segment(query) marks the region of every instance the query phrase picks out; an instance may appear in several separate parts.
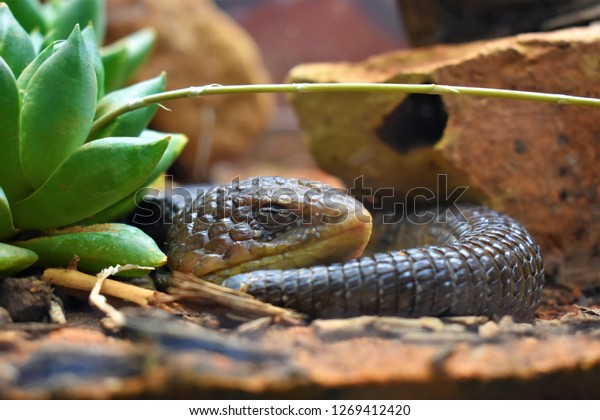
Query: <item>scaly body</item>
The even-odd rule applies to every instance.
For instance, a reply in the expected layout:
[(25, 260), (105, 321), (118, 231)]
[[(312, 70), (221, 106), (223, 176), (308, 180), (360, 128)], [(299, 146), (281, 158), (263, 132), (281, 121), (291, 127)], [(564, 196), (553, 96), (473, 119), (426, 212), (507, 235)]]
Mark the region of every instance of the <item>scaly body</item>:
[(332, 318), (370, 314), (404, 316), (483, 315), (513, 315), (517, 320), (530, 318), (539, 304), (544, 280), (544, 270), (539, 248), (522, 226), (506, 215), (478, 206), (459, 206), (450, 214), (445, 209), (429, 211), (420, 216), (405, 217), (395, 224), (381, 227), (395, 232), (392, 245), (409, 247), (361, 256), (371, 233), (371, 218), (361, 204), (341, 192), (318, 182), (273, 177), (249, 179), (232, 185), (212, 188), (197, 197), (193, 207), (180, 215), (171, 229), (168, 240), (170, 265), (172, 269), (193, 273), (202, 278), (242, 290), (266, 302), (299, 310), (313, 317)]

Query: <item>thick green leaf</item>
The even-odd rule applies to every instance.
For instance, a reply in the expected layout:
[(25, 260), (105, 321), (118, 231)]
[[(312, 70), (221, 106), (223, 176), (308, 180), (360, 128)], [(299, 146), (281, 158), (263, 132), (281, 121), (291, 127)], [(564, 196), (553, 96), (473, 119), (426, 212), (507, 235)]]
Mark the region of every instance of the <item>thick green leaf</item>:
[(0, 3), (0, 55), (6, 62), (13, 72), (17, 77), (23, 70), (36, 56), (34, 46), (28, 34), (16, 20), (6, 4)]
[(41, 32), (46, 32), (46, 24), (42, 12), (41, 3), (37, 0), (4, 0), (11, 10), (12, 13), (20, 24), (27, 32), (31, 32), (37, 29)]
[(68, 40), (60, 45), (55, 53), (44, 62), (31, 78), (23, 95), (21, 118), (21, 147), (23, 167), (26, 177), (34, 188), (39, 187), (65, 158), (85, 142), (93, 120), (97, 94), (95, 72), (80, 30), (76, 27)]
[(37, 254), (29, 250), (3, 243), (0, 243), (0, 278), (8, 276), (19, 272), (36, 262), (38, 258)]
[(105, 71), (105, 92), (110, 92), (120, 88), (123, 84), (119, 82), (118, 73), (120, 68), (127, 59), (127, 52), (126, 48), (117, 48), (105, 49), (108, 47), (104, 47), (99, 50)]
[(143, 196), (147, 194), (148, 190), (147, 188), (140, 188), (130, 195), (93, 216), (75, 223), (78, 225), (92, 225), (100, 223), (107, 223), (117, 221), (122, 217), (128, 214), (134, 210), (137, 204)]
[(78, 268), (86, 272), (97, 273), (110, 266), (129, 264), (135, 264), (148, 267), (156, 267), (164, 265), (167, 259), (153, 240), (137, 228), (122, 224), (99, 224), (85, 227), (74, 227), (52, 232), (52, 236), (44, 236), (25, 241), (16, 242), (15, 245), (31, 250), (38, 254), (40, 258), (38, 264), (46, 266), (67, 266), (76, 254), (79, 258)]
[(150, 175), (145, 184), (147, 185), (155, 180), (160, 175), (168, 169), (173, 163), (183, 150), (189, 139), (183, 134), (178, 133), (168, 134), (150, 130), (144, 130), (141, 135), (142, 138), (153, 139), (160, 139), (170, 135), (170, 141), (168, 146), (160, 161)]
[(9, 204), (5, 194), (2, 188), (0, 188), (0, 239), (5, 239), (10, 237), (17, 233), (16, 229), (15, 229), (13, 224), (12, 217)]
[[(122, 200), (93, 216), (78, 223), (87, 225), (97, 223), (104, 223), (116, 220), (132, 211), (141, 198), (146, 194), (147, 188), (141, 188)], [(181, 152), (189, 139), (183, 134), (172, 134), (170, 142), (161, 159), (148, 178), (144, 185), (148, 185), (153, 182), (170, 167)], [(142, 137), (158, 139), (164, 138), (167, 134), (149, 130), (142, 132)]]
[[(166, 85), (166, 77), (164, 73), (158, 77), (135, 84), (108, 94), (100, 101), (97, 107), (95, 119), (99, 118), (103, 115), (125, 104), (134, 99), (157, 93), (163, 92)], [(95, 134), (94, 138), (125, 136), (135, 137), (140, 135), (150, 122), (159, 106), (152, 105), (122, 115)]]
[(66, 39), (72, 31), (76, 24), (84, 28), (91, 22), (93, 25), (97, 42), (101, 44), (104, 38), (106, 25), (105, 0), (64, 0), (50, 2), (46, 8), (46, 17), (48, 22), (49, 36), (48, 41)]
[(170, 139), (114, 138), (106, 138), (87, 143), (70, 155), (38, 190), (23, 200), (12, 205), (13, 218), (16, 227), (25, 230), (42, 230), (69, 225), (95, 214), (124, 198), (142, 186), (162, 157)]
[(150, 28), (146, 28), (127, 36), (108, 46), (101, 48), (100, 52), (104, 65), (106, 77), (105, 82), (106, 92), (110, 92), (117, 89), (126, 84), (143, 64), (149, 56), (156, 38), (156, 31)]
[(0, 151), (0, 187), (3, 188), (10, 201), (14, 201), (22, 198), (32, 192), (29, 184), (24, 177), (21, 160), (19, 141), (19, 131), (20, 97), (17, 86), (17, 83), (12, 72), (1, 56), (0, 58)]
[(81, 32), (86, 45), (89, 57), (91, 58), (96, 76), (97, 92), (97, 99), (100, 100), (104, 95), (104, 88), (105, 76), (104, 67), (100, 56), (95, 34), (91, 25), (89, 25)]
[(56, 47), (55, 49), (57, 43), (50, 45), (41, 51), (35, 58), (22, 72), (19, 76), (17, 80), (17, 84), (21, 93), (25, 92), (31, 79), (38, 70), (46, 60), (54, 54)]

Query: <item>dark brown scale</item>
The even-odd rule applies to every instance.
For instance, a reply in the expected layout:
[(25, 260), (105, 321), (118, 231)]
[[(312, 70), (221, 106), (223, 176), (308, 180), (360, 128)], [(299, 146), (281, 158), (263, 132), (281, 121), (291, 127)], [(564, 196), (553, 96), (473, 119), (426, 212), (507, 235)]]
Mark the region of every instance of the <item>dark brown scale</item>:
[(243, 241), (251, 239), (257, 234), (254, 229), (246, 223), (237, 223), (229, 233), (230, 237), (235, 241)]
[(228, 234), (232, 227), (234, 223), (229, 219), (222, 219), (217, 222), (212, 224), (208, 229), (208, 235), (210, 239), (216, 238), (224, 234)]
[(435, 218), (429, 222), (425, 218), (400, 222), (386, 227), (395, 245), (403, 243), (397, 237), (404, 237), (413, 248), (400, 251), (377, 252), (372, 255), (342, 263), (299, 269), (258, 271), (234, 276), (226, 280), (224, 285), (243, 290), (263, 301), (285, 307), (292, 308), (318, 318), (336, 318), (370, 314), (415, 317), (419, 316), (474, 315), (500, 316), (509, 314), (518, 320), (530, 319), (540, 302), (544, 278), (544, 271), (539, 248), (524, 228), (508, 216), (482, 207), (461, 206), (462, 219), (449, 215), (446, 222), (439, 221), (441, 214), (435, 213)]
[(205, 244), (204, 248), (208, 253), (222, 255), (229, 249), (233, 242), (227, 231), (226, 233), (212, 239)]

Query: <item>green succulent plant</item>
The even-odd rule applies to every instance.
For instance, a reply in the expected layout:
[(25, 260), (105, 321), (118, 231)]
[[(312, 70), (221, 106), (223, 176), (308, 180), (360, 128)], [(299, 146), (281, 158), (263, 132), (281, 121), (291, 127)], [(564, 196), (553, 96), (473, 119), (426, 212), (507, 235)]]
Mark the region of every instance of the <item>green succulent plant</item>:
[[(136, 98), (163, 92), (165, 88), (165, 74), (115, 91), (116, 86), (128, 79), (151, 46), (137, 34), (102, 51), (97, 45), (104, 32), (89, 25), (82, 31), (78, 23), (72, 24), (68, 33), (65, 28), (74, 21), (91, 21), (103, 27), (104, 13), (99, 0), (52, 1), (44, 5), (32, 0), (17, 0), (0, 4), (0, 242), (0, 277), (18, 272), (39, 260), (40, 264), (66, 266), (75, 254), (80, 257), (79, 268), (94, 273), (109, 265), (128, 264), (155, 267), (166, 263), (166, 258), (153, 241), (139, 230), (122, 224), (106, 223), (135, 207), (135, 193), (156, 179), (167, 169), (184, 147), (186, 140), (184, 135), (153, 132), (145, 129), (158, 108), (154, 105), (115, 117), (92, 134), (90, 130), (96, 120)], [(15, 7), (17, 20), (9, 7)]]
[[(24, 31), (19, 31), (21, 39), (27, 33), (31, 39), (31, 46), (28, 46), (27, 54), (22, 53), (22, 58), (36, 54), (55, 41), (66, 39), (76, 24), (83, 28), (91, 24), (93, 30), (86, 35), (94, 39), (96, 44), (102, 45), (105, 33), (106, 21), (105, 0), (51, 0), (43, 4), (38, 0), (4, 0)], [(146, 28), (129, 35), (107, 46), (100, 47), (100, 59), (94, 63), (98, 79), (98, 98), (102, 97), (105, 92), (110, 92), (124, 86), (144, 63), (150, 54), (156, 38), (156, 34), (153, 28)], [(93, 45), (92, 39), (85, 39)], [(101, 60), (102, 68), (98, 65)]]

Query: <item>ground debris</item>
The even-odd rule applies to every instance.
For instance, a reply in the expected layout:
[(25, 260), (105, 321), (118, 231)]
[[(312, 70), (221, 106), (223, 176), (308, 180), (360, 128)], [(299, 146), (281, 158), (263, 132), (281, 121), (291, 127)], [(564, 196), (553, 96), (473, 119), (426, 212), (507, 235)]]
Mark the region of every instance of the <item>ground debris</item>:
[(287, 358), (285, 351), (271, 351), (262, 347), (259, 343), (239, 337), (235, 334), (220, 332), (178, 319), (173, 315), (161, 310), (154, 309), (128, 308), (122, 311), (125, 317), (125, 324), (120, 327), (119, 331), (129, 338), (135, 341), (141, 341), (161, 346), (170, 352), (181, 351), (194, 351), (198, 350), (222, 354), (233, 359), (254, 362), (283, 360)]
[(328, 320), (315, 320), (311, 325), (318, 337), (324, 341), (336, 341), (367, 336), (385, 338), (396, 338), (406, 342), (411, 341), (449, 340), (454, 341), (468, 340), (472, 339), (465, 326), (459, 323), (445, 322), (441, 319), (432, 317), (408, 318), (366, 316), (356, 318)]
[[(238, 322), (233, 329), (213, 318), (202, 325), (189, 314), (172, 314), (156, 308), (120, 307), (127, 323), (117, 330), (101, 330), (98, 311), (76, 312), (67, 304), (68, 324), (40, 329), (30, 324), (28, 328), (11, 328), (26, 324), (12, 323), (10, 330), (0, 331), (0, 397), (5, 398), (238, 398), (549, 398), (600, 397), (600, 318), (595, 307), (579, 306), (561, 290), (561, 305), (542, 307), (532, 323), (517, 323), (511, 318), (491, 319), (486, 317), (406, 318), (368, 316), (337, 320), (316, 320), (311, 323), (291, 326), (276, 323), (271, 316)], [(552, 318), (548, 317), (548, 308), (561, 310)]]
[(186, 308), (196, 308), (200, 310), (210, 310), (240, 321), (247, 321), (264, 317), (270, 317), (274, 323), (280, 323), (286, 325), (302, 325), (306, 318), (301, 314), (292, 310), (279, 307), (258, 301), (250, 295), (205, 281), (189, 273), (176, 272), (171, 273), (169, 281), (171, 285), (168, 290), (171, 297)]
[(578, 308), (582, 314), (582, 315), (589, 316), (591, 320), (599, 320), (600, 322), (600, 309), (597, 309), (580, 306), (576, 306), (577, 310)]

